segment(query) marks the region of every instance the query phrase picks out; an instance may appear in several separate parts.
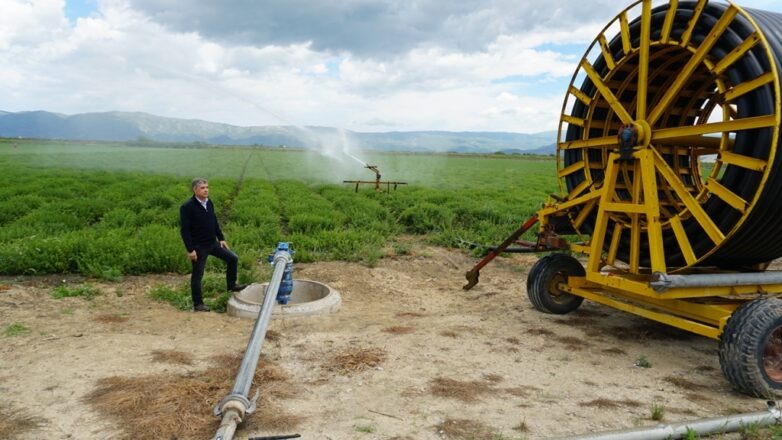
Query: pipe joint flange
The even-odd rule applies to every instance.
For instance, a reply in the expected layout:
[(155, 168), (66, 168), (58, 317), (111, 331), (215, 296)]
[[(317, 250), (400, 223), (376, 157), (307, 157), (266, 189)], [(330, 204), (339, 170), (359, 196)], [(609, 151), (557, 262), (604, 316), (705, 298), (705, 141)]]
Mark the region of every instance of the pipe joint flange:
[(255, 400), (250, 400), (242, 394), (229, 394), (220, 401), (215, 407), (213, 412), (215, 416), (220, 417), (229, 409), (236, 409), (240, 414), (240, 418), (244, 418), (244, 415), (252, 413), (256, 408)]

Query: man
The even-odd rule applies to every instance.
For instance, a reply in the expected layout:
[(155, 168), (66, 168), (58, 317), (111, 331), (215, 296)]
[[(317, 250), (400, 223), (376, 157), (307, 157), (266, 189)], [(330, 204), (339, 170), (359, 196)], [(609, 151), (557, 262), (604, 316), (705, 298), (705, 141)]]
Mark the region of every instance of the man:
[(193, 178), (191, 186), (194, 195), (180, 206), (180, 233), (188, 254), (187, 254), (192, 263), (191, 286), (192, 299), (195, 311), (209, 312), (209, 308), (203, 303), (201, 284), (208, 256), (213, 255), (227, 263), (226, 279), (228, 291), (239, 292), (247, 286), (236, 284), (237, 276), (238, 256), (229, 249), (217, 220), (213, 203), (209, 199), (209, 186), (207, 180), (202, 178)]

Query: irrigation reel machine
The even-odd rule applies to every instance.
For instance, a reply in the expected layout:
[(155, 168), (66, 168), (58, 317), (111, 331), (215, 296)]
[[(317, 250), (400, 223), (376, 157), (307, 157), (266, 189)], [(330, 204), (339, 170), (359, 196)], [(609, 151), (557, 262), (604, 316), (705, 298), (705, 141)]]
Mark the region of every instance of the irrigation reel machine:
[[(720, 341), (719, 358), (723, 373), (739, 391), (769, 399), (782, 395), (782, 272), (765, 270), (771, 261), (782, 256), (782, 158), (780, 153), (780, 95), (782, 63), (782, 14), (742, 8), (737, 5), (702, 0), (661, 2), (639, 0), (623, 11), (604, 28), (590, 46), (574, 74), (562, 107), (557, 150), (557, 170), (561, 195), (551, 197), (539, 212), (467, 274), (466, 290), (478, 283), (478, 270), (535, 224), (539, 223), (538, 241), (528, 244), (533, 251), (560, 249), (587, 255), (586, 267), (568, 253), (554, 252), (540, 259), (530, 270), (527, 281), (528, 296), (536, 310), (563, 315), (577, 309), (584, 298)], [(583, 236), (579, 243), (566, 243), (559, 235)]]

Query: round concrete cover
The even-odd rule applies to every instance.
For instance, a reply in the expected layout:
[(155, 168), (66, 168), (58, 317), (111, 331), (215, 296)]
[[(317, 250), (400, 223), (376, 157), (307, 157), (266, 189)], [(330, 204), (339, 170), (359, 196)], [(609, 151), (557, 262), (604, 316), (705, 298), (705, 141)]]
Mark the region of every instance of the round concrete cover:
[[(307, 280), (294, 280), (290, 301), (285, 306), (275, 302), (271, 317), (290, 316), (297, 316), (332, 313), (340, 309), (341, 297), (339, 293), (327, 285), (319, 282)], [(260, 307), (263, 302), (268, 283), (261, 284), (252, 284), (240, 292), (234, 293), (228, 302), (227, 311), (229, 315), (244, 318), (257, 319)]]

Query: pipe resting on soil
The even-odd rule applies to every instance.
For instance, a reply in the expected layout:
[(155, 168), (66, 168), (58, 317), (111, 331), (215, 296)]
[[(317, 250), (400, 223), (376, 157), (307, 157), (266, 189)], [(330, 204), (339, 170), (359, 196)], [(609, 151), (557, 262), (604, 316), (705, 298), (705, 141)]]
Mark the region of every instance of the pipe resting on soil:
[(735, 432), (748, 427), (763, 427), (782, 422), (782, 414), (774, 401), (767, 401), (768, 410), (749, 413), (740, 414), (668, 424), (661, 424), (651, 427), (637, 428), (573, 436), (560, 437), (551, 440), (658, 440), (685, 438), (689, 432), (696, 432), (699, 436)]
[(258, 392), (251, 402), (248, 397), (272, 312), (273, 304), (280, 286), (286, 266), (292, 259), (291, 254), (280, 247), (273, 257), (274, 271), (266, 291), (256, 322), (254, 326), (239, 370), (236, 377), (234, 386), (230, 394), (223, 398), (221, 402), (216, 406), (214, 412), (216, 416), (222, 416), (221, 424), (213, 439), (218, 440), (232, 440), (237, 426), (243, 419), (245, 415), (254, 412)]

